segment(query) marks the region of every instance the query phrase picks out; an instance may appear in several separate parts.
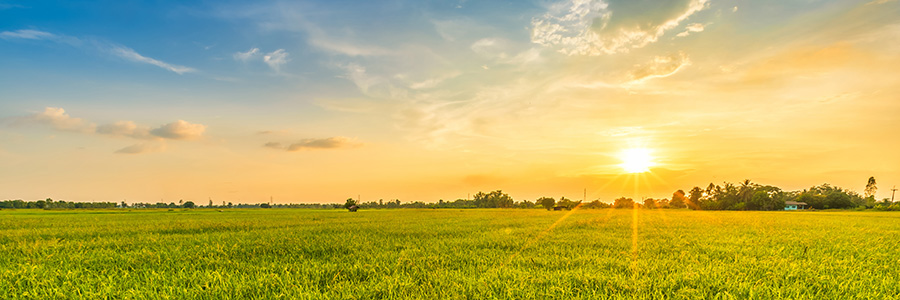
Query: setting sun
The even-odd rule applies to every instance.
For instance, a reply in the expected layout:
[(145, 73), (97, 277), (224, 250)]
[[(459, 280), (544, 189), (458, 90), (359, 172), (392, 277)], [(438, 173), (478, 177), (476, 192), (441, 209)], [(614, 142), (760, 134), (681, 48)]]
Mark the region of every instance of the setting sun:
[(645, 148), (632, 148), (623, 150), (618, 157), (622, 162), (621, 166), (626, 173), (639, 173), (648, 172), (650, 167), (654, 166), (653, 158), (650, 154), (650, 150)]

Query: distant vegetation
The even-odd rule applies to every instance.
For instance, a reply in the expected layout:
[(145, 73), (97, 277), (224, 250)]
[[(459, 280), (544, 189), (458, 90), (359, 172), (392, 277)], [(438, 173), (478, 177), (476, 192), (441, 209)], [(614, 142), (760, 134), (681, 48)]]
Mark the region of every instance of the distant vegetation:
[(843, 188), (825, 184), (798, 191), (786, 191), (774, 186), (757, 184), (747, 180), (737, 184), (725, 182), (721, 185), (710, 183), (706, 188), (694, 187), (687, 192), (680, 190), (675, 191), (671, 198), (656, 199), (646, 198), (639, 201), (625, 197), (618, 198), (609, 203), (597, 199), (589, 202), (575, 201), (561, 196), (559, 200), (551, 197), (541, 197), (533, 201), (525, 200), (517, 201), (499, 189), (488, 193), (480, 192), (475, 194), (473, 199), (457, 199), (453, 201), (438, 200), (435, 204), (417, 201), (403, 203), (398, 199), (363, 202), (349, 198), (344, 204), (332, 203), (321, 204), (317, 203), (285, 204), (260, 203), (254, 204), (223, 202), (218, 206), (210, 200), (208, 205), (202, 206), (190, 201), (148, 203), (78, 202), (54, 201), (50, 199), (34, 201), (14, 200), (0, 201), (0, 209), (7, 208), (23, 209), (34, 208), (42, 209), (107, 208), (291, 208), (318, 209), (346, 209), (354, 205), (361, 209), (437, 208), (507, 208), (561, 210), (610, 208), (674, 209), (685, 208), (696, 210), (783, 210), (786, 201), (803, 202), (811, 209), (871, 209), (889, 211), (900, 211), (900, 205), (887, 198), (877, 201), (874, 196), (877, 189), (875, 179), (870, 177), (864, 195)]
[(10, 209), (26, 209), (30, 208), (45, 209), (75, 209), (88, 208), (92, 209), (107, 208), (114, 208), (118, 205), (114, 202), (77, 202), (55, 201), (49, 198), (45, 200), (30, 201), (18, 200), (10, 200), (0, 201), (0, 210), (5, 208)]

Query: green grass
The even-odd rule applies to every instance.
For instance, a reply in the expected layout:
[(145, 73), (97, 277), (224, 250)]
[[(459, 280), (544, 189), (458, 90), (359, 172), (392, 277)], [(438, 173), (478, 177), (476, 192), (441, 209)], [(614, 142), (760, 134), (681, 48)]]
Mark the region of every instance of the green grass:
[(539, 210), (381, 210), (352, 213), (336, 210), (148, 210), (72, 211), (0, 210), (0, 299), (114, 298), (119, 299), (632, 299), (900, 299), (900, 212), (717, 212), (674, 210), (577, 210), (571, 213)]

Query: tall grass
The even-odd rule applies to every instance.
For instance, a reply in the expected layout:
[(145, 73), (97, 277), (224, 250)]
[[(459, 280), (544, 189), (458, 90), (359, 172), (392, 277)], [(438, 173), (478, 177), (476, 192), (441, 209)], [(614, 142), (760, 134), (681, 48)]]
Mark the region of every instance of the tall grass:
[(887, 212), (714, 212), (674, 210), (577, 210), (571, 213), (534, 210), (372, 210), (353, 213), (335, 210), (195, 210), (174, 211), (160, 210), (58, 211), (0, 210), (0, 299), (114, 298), (123, 299), (638, 299), (850, 299), (897, 299), (900, 294), (900, 214)]

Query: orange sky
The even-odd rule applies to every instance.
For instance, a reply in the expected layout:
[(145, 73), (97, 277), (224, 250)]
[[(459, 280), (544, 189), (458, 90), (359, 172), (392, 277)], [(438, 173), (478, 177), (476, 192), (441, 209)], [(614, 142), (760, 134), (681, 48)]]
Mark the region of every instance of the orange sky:
[[(0, 57), (0, 194), (0, 199), (153, 202), (186, 200), (244, 203), (342, 202), (348, 198), (435, 202), (500, 189), (518, 200), (565, 196), (610, 201), (619, 196), (669, 198), (675, 190), (745, 179), (793, 190), (828, 183), (861, 192), (871, 175), (878, 181), (878, 199), (890, 197), (890, 188), (900, 182), (900, 9), (897, 1), (816, 1), (812, 2), (681, 0), (662, 5), (655, 1), (586, 1), (432, 4), (399, 1), (395, 6), (373, 3), (351, 9), (331, 2), (265, 2), (243, 5), (159, 5), (138, 16), (146, 26), (127, 26), (110, 7), (57, 8), (55, 16), (38, 7), (0, 7)], [(654, 161), (649, 173), (627, 174), (620, 164), (623, 149), (646, 149)], [(110, 16), (93, 20), (76, 17), (86, 13)]]

